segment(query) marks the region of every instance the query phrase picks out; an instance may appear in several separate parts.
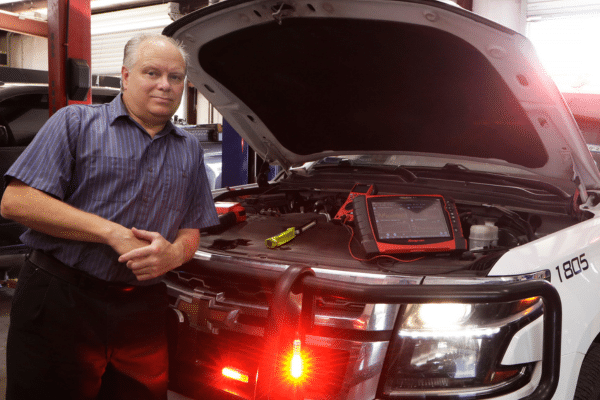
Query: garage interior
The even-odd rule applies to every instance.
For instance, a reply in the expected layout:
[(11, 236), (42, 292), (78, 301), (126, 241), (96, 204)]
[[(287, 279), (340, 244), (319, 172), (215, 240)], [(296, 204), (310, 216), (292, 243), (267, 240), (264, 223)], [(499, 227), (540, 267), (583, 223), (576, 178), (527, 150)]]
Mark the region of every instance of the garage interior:
[[(60, 12), (68, 12), (64, 5), (69, 3), (62, 0), (0, 0), (0, 67), (42, 71), (48, 71), (50, 79), (55, 75), (63, 89), (68, 86), (65, 70), (70, 67), (63, 65), (53, 70), (52, 47), (64, 48), (65, 41), (87, 36), (90, 42), (70, 46), (71, 50), (80, 54), (69, 54), (70, 58), (87, 60), (92, 75), (118, 77), (121, 68), (123, 44), (137, 33), (159, 33), (168, 25), (185, 15), (208, 5), (206, 0), (183, 0), (171, 2), (152, 0), (70, 0), (71, 9), (83, 8), (82, 20), (70, 19), (69, 38), (59, 38), (54, 44), (49, 38), (62, 30), (66, 22)], [(494, 21), (528, 37), (533, 43), (543, 64), (557, 84), (570, 107), (597, 162), (600, 158), (600, 53), (595, 50), (600, 31), (600, 1), (574, 0), (454, 0), (459, 6)], [(217, 111), (191, 84), (187, 86), (181, 106), (175, 117), (177, 122), (189, 125), (227, 127), (227, 123)], [(226, 157), (223, 152), (222, 166), (223, 176), (221, 187), (253, 182), (260, 161), (239, 153)], [(6, 336), (13, 284), (5, 283), (0, 288), (0, 398), (4, 398), (4, 389), (6, 369), (4, 365)], [(248, 175), (241, 178), (237, 176), (226, 179), (226, 174), (238, 168), (239, 157), (246, 157)], [(75, 102), (63, 96), (57, 99), (56, 109)], [(185, 398), (171, 392), (171, 400)]]
[[(65, 74), (65, 65), (48, 69), (48, 65), (58, 65), (52, 61), (52, 48), (63, 49), (68, 39), (58, 34), (70, 23), (69, 35), (78, 39), (69, 44), (70, 58), (76, 59), (75, 53), (87, 54), (92, 75), (119, 77), (123, 46), (129, 38), (137, 33), (159, 33), (167, 25), (187, 14), (208, 5), (207, 1), (184, 0), (177, 2), (150, 0), (99, 0), (70, 2), (71, 9), (81, 8), (90, 17), (68, 19), (59, 1), (50, 10), (50, 21), (48, 1), (42, 0), (17, 1), (0, 0), (0, 66), (39, 71), (49, 71), (51, 78)], [(600, 92), (599, 57), (596, 52), (587, 50), (594, 47), (593, 38), (598, 37), (597, 15), (600, 3), (586, 0), (447, 0), (530, 38), (546, 68), (559, 87), (574, 113), (589, 144), (600, 144), (600, 132), (591, 121), (600, 107), (596, 94)], [(174, 118), (181, 123), (192, 125), (223, 124), (223, 118), (213, 106), (190, 84), (186, 89), (182, 103)], [(248, 176), (233, 177), (221, 186), (229, 186), (253, 181), (257, 169), (251, 156)], [(81, 46), (80, 30), (84, 30), (90, 41), (88, 46)], [(233, 166), (241, 155), (235, 154), (229, 161)], [(56, 38), (56, 43), (48, 43), (49, 34)], [(64, 97), (56, 106), (68, 104)], [(229, 171), (223, 168), (224, 180)], [(62, 79), (50, 79), (60, 83)]]
[[(599, 36), (597, 20), (600, 2), (583, 0), (447, 0), (526, 36), (533, 42), (540, 58), (563, 94), (574, 113), (589, 144), (600, 144), (600, 129), (594, 126), (593, 119), (600, 108), (600, 100), (596, 97), (600, 90), (600, 57), (597, 52), (588, 50), (595, 46), (594, 39)], [(183, 0), (176, 2), (168, 2), (161, 0), (92, 0), (89, 4), (90, 20), (72, 18), (70, 32), (75, 37), (79, 37), (77, 23), (90, 35), (89, 49), (78, 49), (79, 39), (71, 44), (71, 51), (89, 52), (92, 75), (119, 77), (124, 43), (136, 33), (159, 33), (166, 26), (185, 15), (209, 4), (207, 0)], [(52, 29), (52, 21), (48, 21), (48, 0), (15, 1), (11, 0), (0, 0), (0, 66), (48, 72), (49, 48), (48, 36)], [(223, 124), (223, 116), (190, 84), (184, 95), (184, 99), (175, 117), (179, 122), (191, 125), (202, 124)], [(222, 186), (252, 182), (256, 171), (251, 158), (248, 176), (230, 178)], [(235, 154), (229, 161), (233, 166), (238, 162), (239, 154)], [(80, 6), (73, 0), (70, 7), (86, 7), (86, 1), (82, 1)], [(66, 24), (66, 19), (60, 22), (58, 13), (56, 24)], [(224, 180), (229, 172), (224, 169)], [(63, 47), (58, 42), (54, 46)]]

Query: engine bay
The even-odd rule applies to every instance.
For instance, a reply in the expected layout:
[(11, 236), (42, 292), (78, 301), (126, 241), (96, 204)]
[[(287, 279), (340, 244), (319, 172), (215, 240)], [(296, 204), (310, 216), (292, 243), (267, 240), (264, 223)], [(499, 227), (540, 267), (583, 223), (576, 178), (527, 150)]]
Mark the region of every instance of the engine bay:
[[(323, 267), (348, 270), (374, 270), (403, 274), (447, 274), (471, 276), (485, 276), (501, 256), (512, 248), (522, 245), (578, 222), (577, 218), (567, 212), (563, 214), (553, 212), (517, 210), (498, 205), (479, 204), (446, 196), (446, 220), (454, 218), (460, 235), (464, 238), (464, 246), (436, 251), (420, 250), (418, 245), (401, 251), (390, 251), (385, 254), (369, 254), (361, 244), (358, 225), (352, 216), (352, 200), (358, 194), (352, 191), (290, 189), (275, 186), (267, 189), (259, 188), (238, 191), (232, 190), (219, 196), (214, 200), (237, 204), (244, 215), (243, 222), (236, 221), (203, 231), (201, 250), (245, 257), (259, 261), (269, 261), (283, 263), (298, 263), (312, 267)], [(282, 238), (286, 234), (293, 236), (280, 245), (269, 244), (269, 239)], [(374, 197), (393, 197), (402, 193), (386, 193)], [(300, 228), (309, 226), (302, 233)]]

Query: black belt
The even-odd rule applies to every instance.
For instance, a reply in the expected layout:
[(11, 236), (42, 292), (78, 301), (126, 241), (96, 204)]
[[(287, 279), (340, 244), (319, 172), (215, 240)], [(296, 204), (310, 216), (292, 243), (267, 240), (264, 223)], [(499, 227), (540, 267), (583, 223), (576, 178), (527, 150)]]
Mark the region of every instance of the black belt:
[(155, 290), (162, 284), (157, 284), (146, 286), (139, 286), (116, 282), (110, 282), (92, 276), (80, 270), (75, 269), (68, 266), (39, 250), (33, 250), (28, 257), (28, 261), (32, 264), (59, 279), (83, 289), (90, 290), (102, 293), (108, 293), (131, 294)]

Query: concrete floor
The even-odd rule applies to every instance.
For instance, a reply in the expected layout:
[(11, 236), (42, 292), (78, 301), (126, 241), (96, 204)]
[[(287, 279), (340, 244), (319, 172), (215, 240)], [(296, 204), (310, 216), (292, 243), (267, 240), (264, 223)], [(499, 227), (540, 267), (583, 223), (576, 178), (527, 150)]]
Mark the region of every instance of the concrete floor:
[[(14, 292), (14, 289), (4, 287), (0, 287), (0, 399), (5, 399), (6, 385), (6, 367), (5, 363), (6, 357), (6, 342), (9, 323), (10, 308), (12, 296)], [(169, 392), (168, 400), (193, 400), (172, 392)]]

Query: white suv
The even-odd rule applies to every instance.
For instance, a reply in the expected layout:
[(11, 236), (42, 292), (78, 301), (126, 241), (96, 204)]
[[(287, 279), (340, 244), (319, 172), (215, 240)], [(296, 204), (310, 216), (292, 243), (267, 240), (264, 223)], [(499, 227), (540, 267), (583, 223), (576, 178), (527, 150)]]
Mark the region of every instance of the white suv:
[(600, 215), (600, 174), (568, 107), (525, 37), (446, 2), (428, 0), (226, 0), (191, 13), (166, 28), (164, 33), (184, 42), (192, 56), (188, 77), (261, 157), (285, 171), (273, 182), (215, 192), (215, 201), (228, 224), (207, 231), (193, 261), (166, 276), (172, 303), (170, 388), (192, 398), (272, 399), (513, 399), (596, 400), (600, 398)]

